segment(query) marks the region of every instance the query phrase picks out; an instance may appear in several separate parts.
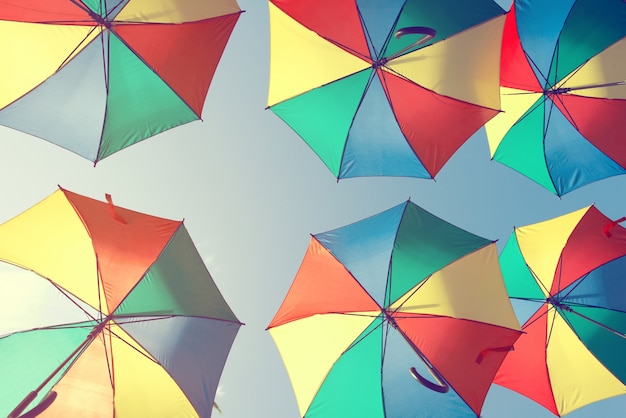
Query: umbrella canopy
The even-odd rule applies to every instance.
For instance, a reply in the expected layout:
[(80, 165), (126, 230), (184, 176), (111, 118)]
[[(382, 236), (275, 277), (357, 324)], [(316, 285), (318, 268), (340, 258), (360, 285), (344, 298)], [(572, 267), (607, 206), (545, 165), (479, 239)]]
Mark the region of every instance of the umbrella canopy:
[(519, 336), (519, 325), (507, 296), (499, 268), (495, 243), (454, 226), (411, 203), (407, 202), (374, 216), (341, 228), (313, 236), (301, 266), (283, 303), (268, 327), (284, 361), (294, 389), (302, 417), (338, 416), (345, 417), (474, 417), (478, 416), (495, 373), (506, 353)]
[(268, 108), (291, 127), (312, 149), (337, 178), (368, 176), (398, 176), (433, 178), (464, 142), (499, 111), (499, 59), (504, 11), (492, 0), (446, 0), (440, 1), (410, 0), (377, 1), (363, 0), (270, 0), (270, 74)]
[(502, 46), (501, 96), (503, 112), (486, 124), (489, 142), (493, 159), (521, 173), (557, 195), (562, 195), (590, 183), (612, 176), (626, 173), (626, 155), (624, 123), (626, 116), (626, 5), (623, 0), (525, 0), (514, 2), (506, 20)]
[(563, 415), (595, 401), (626, 393), (626, 366), (623, 359), (626, 354), (626, 275), (626, 229), (605, 216), (593, 205), (574, 212), (536, 224), (515, 228), (500, 257), (505, 284), (516, 308), (528, 319), (522, 327), (524, 333), (515, 344), (514, 351), (509, 353), (496, 377), (495, 382), (533, 399), (556, 415)]
[(0, 31), (4, 34), (0, 49), (0, 124), (37, 136), (96, 162), (122, 149), (168, 129), (200, 118), (205, 98), (218, 63), (236, 22), (241, 12), (235, 0), (198, 1), (194, 0), (5, 0), (0, 9)]
[(0, 266), (0, 370), (1, 416), (17, 417), (22, 411), (45, 409), (42, 416), (137, 417), (210, 417), (218, 382), (229, 351), (240, 325), (214, 283), (182, 222), (164, 219), (113, 206), (111, 199), (106, 204), (62, 189), (0, 226), (0, 260), (18, 267)]

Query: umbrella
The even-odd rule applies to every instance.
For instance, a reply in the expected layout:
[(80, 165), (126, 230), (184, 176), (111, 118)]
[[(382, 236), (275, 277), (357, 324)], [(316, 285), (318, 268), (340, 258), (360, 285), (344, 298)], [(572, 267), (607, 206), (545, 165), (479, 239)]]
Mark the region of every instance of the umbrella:
[(463, 143), (499, 111), (499, 52), (505, 11), (492, 0), (438, 1), (410, 0), (379, 1), (355, 0), (270, 0), (270, 72), (268, 108), (291, 127), (314, 151), (337, 179), (364, 176), (397, 176), (433, 178)]
[(519, 325), (507, 296), (499, 268), (495, 243), (459, 228), (433, 215), (410, 201), (363, 220), (325, 233), (313, 235), (301, 266), (282, 304), (268, 328), (279, 350), (291, 380), (301, 415), (305, 417), (337, 416), (346, 417), (477, 417), (495, 373), (506, 353), (519, 336)]
[(200, 118), (206, 94), (221, 56), (241, 11), (235, 0), (107, 0), (4, 0), (0, 12), (0, 29), (5, 35), (0, 46), (0, 124), (44, 139), (96, 162), (124, 148), (171, 128)]
[(624, 121), (626, 114), (626, 5), (623, 0), (570, 0), (557, 2), (549, 0), (515, 1), (507, 17), (502, 44), (501, 94), (503, 112), (491, 120), (486, 126), (492, 158), (526, 176), (550, 191), (560, 196), (593, 182), (609, 177), (626, 173), (626, 155)]
[(595, 401), (626, 393), (626, 365), (623, 360), (626, 353), (626, 275), (626, 229), (619, 224), (624, 218), (614, 222), (592, 205), (553, 219), (515, 229), (500, 257), (504, 280), (515, 307), (527, 320), (522, 327), (524, 333), (515, 344), (514, 351), (509, 353), (496, 377), (495, 382), (529, 397), (555, 414), (561, 416)]
[(32, 406), (30, 417), (45, 409), (44, 416), (135, 417), (210, 417), (219, 379), (232, 343), (241, 324), (222, 297), (193, 244), (183, 223), (156, 217), (114, 206), (109, 195), (107, 204), (60, 188), (41, 202), (0, 226), (0, 260), (9, 263), (0, 270), (0, 390), (1, 396), (0, 415), (14, 418)]

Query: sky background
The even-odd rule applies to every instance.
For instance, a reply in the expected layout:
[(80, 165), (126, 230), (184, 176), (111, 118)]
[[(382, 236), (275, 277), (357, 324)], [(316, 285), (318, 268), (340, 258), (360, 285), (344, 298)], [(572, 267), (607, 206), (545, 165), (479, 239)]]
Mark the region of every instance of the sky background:
[[(268, 8), (266, 0), (238, 0), (243, 12), (236, 26), (217, 71), (204, 108), (202, 122), (194, 122), (155, 136), (99, 162), (96, 167), (89, 161), (49, 143), (0, 126), (0, 203), (0, 222), (4, 222), (51, 194), (58, 186), (101, 200), (110, 192), (116, 205), (166, 218), (182, 219), (220, 290), (244, 326), (239, 331), (223, 373), (217, 397), (222, 413), (214, 412), (213, 416), (227, 418), (253, 417), (296, 418), (299, 414), (288, 377), (273, 340), (265, 329), (284, 298), (313, 234), (333, 229), (383, 211), (410, 198), (416, 204), (451, 223), (489, 239), (497, 240), (500, 250), (515, 227), (558, 216), (593, 203), (611, 219), (626, 215), (626, 176), (615, 177), (585, 187), (560, 198), (500, 164), (491, 161), (483, 129), (473, 136), (441, 171), (436, 180), (401, 178), (360, 178), (337, 181), (307, 145), (266, 107), (269, 69), (269, 33)], [(545, 409), (514, 393), (494, 385), (487, 398), (482, 416), (488, 418), (552, 417)], [(626, 410), (626, 397), (618, 397), (580, 409), (568, 417), (615, 416)]]

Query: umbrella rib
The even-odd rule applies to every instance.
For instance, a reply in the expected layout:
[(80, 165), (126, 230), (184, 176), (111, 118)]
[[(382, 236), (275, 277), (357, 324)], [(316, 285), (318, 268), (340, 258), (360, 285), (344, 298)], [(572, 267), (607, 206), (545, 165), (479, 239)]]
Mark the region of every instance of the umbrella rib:
[[(127, 340), (109, 328), (109, 332), (110, 336), (117, 338), (117, 339), (125, 344), (135, 351), (149, 360), (157, 364), (160, 364), (156, 359), (151, 357), (144, 353), (136, 347), (128, 342)], [(140, 346), (145, 349), (142, 345), (133, 338), (134, 341)], [(148, 352), (148, 350), (145, 351)]]
[[(382, 405), (383, 411), (386, 411), (385, 401), (386, 397), (384, 396), (385, 388), (383, 384), (383, 377), (385, 359), (386, 355), (387, 343), (389, 332), (389, 326), (384, 330), (383, 337), (381, 343), (381, 348), (380, 371), (380, 385)], [(381, 322), (380, 327), (385, 322)]]
[[(61, 69), (70, 59), (83, 43), (95, 29), (94, 26), (88, 33), (77, 45), (64, 59), (53, 73), (54, 74), (58, 73)], [(27, 92), (22, 95), (16, 98), (12, 101), (6, 105), (6, 107), (16, 102), (26, 95), (28, 92)], [(57, 22), (38, 22), (45, 24), (56, 24)], [(75, 23), (74, 21), (70, 21), (66, 23)], [(39, 84), (43, 84), (46, 80)], [(28, 91), (35, 89), (34, 88)], [(58, 22), (61, 23), (63, 22)]]
[[(544, 92), (541, 100), (537, 100), (515, 123), (516, 124), (520, 123), (522, 121), (527, 117), (534, 111), (542, 104), (545, 102), (546, 98), (546, 94)], [(530, 91), (525, 91), (523, 92), (507, 93), (507, 95), (516, 95), (531, 94), (535, 94), (538, 92)]]
[(56, 68), (55, 73), (61, 70), (62, 67), (65, 66), (72, 56), (74, 56), (77, 50), (81, 49), (81, 45), (85, 42), (98, 27), (99, 26), (92, 26), (91, 28), (81, 41), (77, 43), (77, 44), (68, 55), (61, 63), (57, 69)]
[[(397, 313), (412, 296), (420, 290), (422, 286), (424, 286), (427, 281), (431, 279), (433, 272), (426, 277), (422, 280), (413, 288), (411, 292), (402, 296), (404, 300), (397, 308), (392, 311), (387, 311), (390, 312)], [(480, 247), (467, 254), (463, 255), (463, 257), (481, 250), (494, 243), (493, 241), (492, 241)], [(459, 259), (452, 261), (446, 265), (442, 266), (435, 271), (439, 271), (450, 265)], [(386, 306), (391, 304), (390, 300), (388, 304), (386, 300)], [(431, 315), (434, 317), (438, 317), (441, 315)], [(428, 316), (428, 314), (422, 314), (422, 316)], [(391, 287), (391, 283), (389, 283), (389, 287)], [(391, 269), (391, 262), (390, 267)]]
[[(369, 32), (365, 24), (364, 23), (363, 17), (359, 8), (357, 4), (357, 11), (363, 32), (368, 42), (372, 47), (372, 49), (376, 55), (374, 60), (378, 60), (379, 51), (376, 50), (375, 45)], [(387, 39), (384, 44), (385, 46), (390, 38), (390, 34), (387, 35)], [(384, 45), (383, 47), (382, 51), (383, 49), (384, 51)]]
[[(193, 318), (216, 321), (230, 323), (240, 325), (246, 325), (238, 320), (225, 319), (225, 318), (212, 317), (197, 315), (169, 314), (165, 315), (159, 315), (157, 314), (153, 315), (141, 314), (136, 315), (114, 315), (113, 318), (117, 324), (128, 323), (132, 323), (153, 321), (174, 318)], [(342, 312), (328, 312), (330, 313), (345, 314)], [(126, 322), (121, 322), (126, 319), (129, 320)], [(362, 316), (369, 316), (367, 315), (359, 315)], [(348, 315), (351, 313), (344, 313)], [(121, 319), (122, 321), (118, 320)]]
[[(102, 36), (101, 39), (102, 44), (101, 47), (102, 54), (103, 64), (104, 87), (107, 98), (109, 94), (109, 72), (108, 67), (110, 60), (110, 47), (109, 36)], [(105, 102), (105, 109), (103, 118), (102, 123), (102, 128), (100, 134), (100, 138), (102, 139), (104, 135), (104, 130), (106, 125), (108, 112), (109, 101), (107, 99)], [(101, 149), (103, 144), (101, 139), (98, 144), (96, 155), (96, 159), (94, 162), (94, 167), (99, 159)]]
[[(388, 103), (392, 110), (392, 114), (397, 123), (399, 124), (393, 104), (391, 100), (387, 95), (388, 90), (385, 76), (384, 78), (379, 76), (379, 80), (384, 87), (385, 94)], [(393, 69), (385, 65), (383, 70), (389, 73), (390, 75), (398, 77), (412, 84), (417, 85), (414, 81), (409, 79), (405, 76), (399, 73)], [(417, 153), (413, 153), (415, 158), (421, 166), (426, 167), (427, 165)], [(419, 87), (429, 91), (434, 91), (426, 88), (426, 87), (419, 85)], [(407, 145), (412, 149), (413, 147), (409, 144), (407, 139), (405, 138)], [(430, 177), (434, 176), (427, 170)]]
[[(390, 312), (394, 313), (398, 313), (403, 307), (406, 302), (425, 285), (425, 284), (432, 276), (432, 274), (431, 274), (425, 278), (413, 288), (413, 289), (406, 297), (402, 296), (404, 297), (404, 301), (400, 304), (399, 304), (397, 308)], [(434, 315), (432, 316), (436, 316), (438, 315)]]
[[(364, 33), (375, 54), (374, 61), (377, 62), (381, 59), (383, 53), (386, 49), (392, 37), (393, 32), (389, 32), (386, 37), (385, 41), (384, 41), (380, 51), (376, 50), (376, 46), (369, 32), (367, 27), (364, 23), (363, 17), (360, 10), (357, 6), (359, 16)], [(395, 27), (399, 19), (400, 15), (399, 13), (395, 19), (392, 27)]]
[(329, 42), (350, 53), (355, 56), (364, 60), (368, 62), (371, 62), (371, 58), (370, 56), (366, 56), (353, 49), (334, 40), (330, 38), (323, 36), (316, 32), (320, 38), (321, 38)]
[(531, 266), (526, 263), (525, 262), (526, 267), (533, 277), (536, 283), (542, 288), (544, 292), (550, 296), (551, 296), (550, 289), (547, 288), (543, 282), (539, 278), (539, 277), (534, 271)]
[(579, 86), (577, 87), (573, 87), (563, 88), (563, 92), (568, 93), (566, 92), (574, 91), (590, 89), (596, 88), (611, 87), (617, 86), (626, 85), (626, 80), (622, 81), (620, 81), (604, 83), (595, 84)]
[(114, 395), (115, 393), (115, 374), (113, 365), (114, 361), (112, 354), (112, 347), (111, 334), (110, 324), (108, 328), (109, 332), (109, 336), (108, 347), (111, 347), (111, 353), (107, 348), (107, 335), (101, 334), (104, 350), (109, 378), (110, 384)]
[(541, 82), (541, 88), (545, 90), (545, 85), (548, 81), (547, 77), (545, 76), (539, 67), (536, 63), (526, 51), (525, 49), (524, 52), (524, 56), (525, 54), (527, 60), (530, 64), (533, 67), (535, 76), (538, 74), (541, 76), (542, 80), (537, 80)]
[[(355, 339), (341, 354), (345, 353), (353, 347), (355, 346), (362, 341), (368, 336), (373, 333), (373, 332), (384, 324), (384, 317), (381, 322), (366, 333), (361, 335), (360, 338)], [(382, 315), (377, 315), (374, 317), (382, 317)]]
[[(392, 286), (392, 279), (393, 275), (392, 272), (394, 252), (392, 247), (387, 270), (387, 278), (386, 283), (385, 294), (383, 302), (383, 306), (385, 310), (391, 305), (390, 295)], [(397, 241), (400, 228), (407, 212), (408, 204), (411, 200), (407, 200), (404, 204), (403, 211), (398, 223), (398, 226), (395, 231), (393, 240), (394, 246)], [(381, 83), (383, 82), (381, 79)]]
[(109, 7), (105, 16), (105, 20), (107, 17), (108, 19), (110, 15), (115, 14), (121, 10), (124, 6), (126, 2), (122, 0), (120, 0), (115, 6), (111, 7)]
[[(370, 76), (366, 85), (364, 89), (356, 109), (350, 123), (350, 127), (348, 129), (348, 133), (349, 133), (351, 129), (359, 109), (371, 84), (373, 80), (377, 75), (377, 69), (372, 69)], [(348, 147), (348, 142), (351, 135), (347, 135), (347, 137), (342, 150), (342, 154), (339, 161), (343, 162), (344, 160), (345, 152)], [(381, 82), (382, 85), (382, 79)]]
[[(583, 314), (576, 311), (569, 306), (562, 306), (561, 309), (571, 313), (578, 316), (583, 319), (584, 319), (593, 324), (615, 335), (626, 339), (626, 334), (620, 332), (597, 321)], [(568, 320), (568, 324), (573, 330), (574, 328)]]
[[(556, 315), (555, 314), (552, 318), (552, 319), (548, 325), (548, 329), (545, 343), (546, 351), (549, 344), (556, 319)], [(556, 310), (555, 306), (551, 304), (548, 304), (548, 308), (546, 312), (546, 316), (550, 310)]]
[[(589, 273), (586, 273), (578, 279), (577, 279), (576, 283), (572, 286), (564, 293), (562, 295), (559, 299), (559, 300), (563, 300), (567, 298), (577, 287), (581, 285), (584, 280), (588, 277)], [(569, 302), (568, 305), (570, 305)]]
[[(74, 296), (74, 295), (51, 280), (51, 279), (43, 277), (47, 280), (62, 294), (73, 304), (78, 308), (86, 315), (90, 318), (95, 321), (102, 319), (102, 316), (99, 318), (97, 318), (92, 315), (88, 312), (75, 301), (74, 298), (70, 297), (70, 295)], [(102, 311), (98, 309), (98, 312), (102, 315)], [(79, 299), (77, 296), (75, 297)]]
[(31, 332), (35, 331), (46, 330), (53, 330), (72, 329), (89, 328), (93, 327), (93, 324), (88, 324), (84, 321), (76, 322), (61, 324), (38, 327), (30, 328), (16, 331), (0, 336), (0, 339), (12, 335)]
[[(102, 282), (100, 274), (99, 261), (98, 256), (96, 255), (96, 286), (97, 292), (98, 306), (98, 310), (100, 314), (100, 319), (102, 319), (103, 313), (103, 305), (102, 301), (103, 297), (102, 297), (100, 284)], [(95, 249), (94, 247), (94, 254), (96, 254)], [(104, 283), (102, 283), (103, 288), (104, 287)]]
[[(568, 117), (568, 119), (577, 131), (579, 131), (579, 129), (577, 125), (575, 120), (569, 110), (565, 105), (565, 104), (562, 99), (561, 94), (550, 94), (551, 101), (554, 102), (558, 100), (561, 104), (565, 112)], [(551, 106), (550, 110), (550, 114), (551, 113), (554, 106)]]
[(90, 8), (86, 6), (81, 2), (76, 0), (70, 0), (70, 2), (79, 8), (90, 16), (95, 19), (96, 17), (97, 16), (99, 18)]

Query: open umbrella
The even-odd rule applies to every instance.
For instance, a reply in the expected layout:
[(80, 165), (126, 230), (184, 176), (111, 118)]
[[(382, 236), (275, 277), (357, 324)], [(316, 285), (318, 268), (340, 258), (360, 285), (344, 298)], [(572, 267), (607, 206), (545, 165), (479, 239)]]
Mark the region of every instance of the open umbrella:
[(507, 17), (502, 45), (501, 95), (503, 112), (487, 123), (486, 128), (493, 159), (521, 173), (557, 195), (562, 195), (588, 184), (608, 177), (626, 173), (626, 155), (624, 122), (626, 116), (626, 3), (622, 0), (525, 0), (515, 1)]
[(406, 202), (369, 218), (334, 230), (313, 236), (301, 266), (283, 303), (268, 327), (284, 360), (302, 417), (477, 417), (495, 373), (506, 353), (520, 334), (518, 323), (502, 282), (495, 243), (454, 226), (411, 203)]
[(241, 324), (228, 306), (213, 281), (182, 222), (164, 219), (113, 206), (111, 199), (106, 204), (62, 189), (0, 226), (0, 260), (21, 268), (1, 266), (0, 275), (0, 416), (21, 416), (30, 417), (44, 411), (42, 416), (137, 417), (210, 417), (218, 382), (232, 343)]
[(504, 11), (492, 0), (451, 0), (435, 1), (413, 0), (376, 1), (360, 0), (270, 0), (270, 73), (268, 108), (288, 124), (312, 149), (338, 179), (363, 176), (398, 176), (433, 178), (464, 142), (499, 111), (499, 59)]
[(42, 138), (96, 162), (122, 149), (168, 129), (200, 118), (206, 94), (223, 51), (241, 12), (235, 0), (91, 0), (4, 0), (0, 9), (0, 30), (3, 34), (0, 44), (0, 124)]
[(626, 229), (614, 221), (605, 216), (594, 206), (590, 206), (550, 220), (531, 225), (515, 228), (500, 257), (502, 271), (507, 289), (515, 307), (527, 320), (522, 327), (524, 334), (515, 342), (514, 351), (509, 353), (496, 377), (495, 382), (529, 397), (557, 415), (563, 415), (595, 401), (626, 393), (626, 297)]

